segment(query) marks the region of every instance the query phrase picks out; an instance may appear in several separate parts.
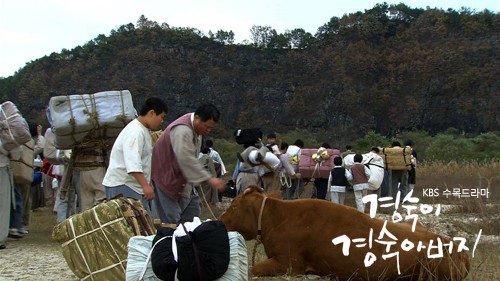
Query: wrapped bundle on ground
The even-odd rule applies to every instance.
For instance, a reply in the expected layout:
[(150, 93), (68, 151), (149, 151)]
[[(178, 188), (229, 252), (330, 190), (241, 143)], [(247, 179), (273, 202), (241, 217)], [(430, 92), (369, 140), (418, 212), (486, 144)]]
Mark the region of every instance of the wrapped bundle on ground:
[(341, 155), (340, 151), (336, 149), (301, 149), (299, 161), (299, 172), (302, 178), (328, 178), (331, 170), (334, 168), (334, 164), (333, 159), (336, 157)]
[(112, 139), (117, 137), (120, 132), (129, 122), (135, 118), (136, 112), (134, 108), (131, 95), (127, 89), (122, 91), (108, 91), (92, 94), (61, 96), (55, 96), (50, 99), (47, 111), (47, 117), (51, 125), (52, 131), (55, 136), (55, 147), (59, 149), (70, 149), (86, 139)]
[(248, 280), (248, 264), (247, 249), (245, 241), (243, 237), (239, 232), (233, 231), (228, 232), (230, 251), (230, 260), (227, 271), (216, 281), (228, 281), (239, 280), (244, 281)]
[(29, 139), (31, 140), (22, 145), (22, 149), (21, 158), (18, 160), (11, 160), (10, 164), (14, 181), (14, 183), (21, 185), (28, 185), (33, 182), (34, 172), (33, 163), (34, 165), (34, 139)]
[(380, 148), (380, 153), (384, 159), (385, 165), (386, 170), (411, 170), (411, 147), (395, 147), (393, 148)]
[(124, 280), (127, 260), (127, 245), (131, 237), (137, 235), (149, 236), (155, 234), (155, 229), (151, 219), (140, 201), (127, 198), (118, 198), (97, 205), (81, 213), (72, 216), (54, 227), (52, 238), (62, 244), (62, 253), (68, 265), (75, 275), (82, 280)]
[[(138, 280), (151, 281), (157, 281), (162, 280), (154, 274), (151, 263), (148, 259), (148, 255), (150, 254), (155, 236), (135, 236), (130, 239), (128, 246), (128, 256), (126, 278), (127, 281), (134, 281)], [(230, 252), (230, 258), (227, 270), (217, 281), (232, 281), (236, 280), (240, 281), (244, 281), (248, 280), (248, 261), (246, 244), (242, 235), (237, 232), (232, 231), (228, 232)]]
[(229, 241), (225, 225), (220, 221), (208, 221), (201, 223), (197, 217), (192, 223), (188, 222), (178, 226), (176, 230), (169, 228), (159, 228), (156, 236), (153, 242), (154, 247), (151, 253), (151, 261), (153, 272), (162, 280), (174, 280), (174, 277), (181, 281), (201, 280), (206, 281), (216, 280), (225, 274), (228, 268), (230, 256)]
[(15, 104), (9, 101), (0, 104), (0, 150), (9, 151), (31, 140), (31, 135), (29, 129), (28, 124), (19, 111)]

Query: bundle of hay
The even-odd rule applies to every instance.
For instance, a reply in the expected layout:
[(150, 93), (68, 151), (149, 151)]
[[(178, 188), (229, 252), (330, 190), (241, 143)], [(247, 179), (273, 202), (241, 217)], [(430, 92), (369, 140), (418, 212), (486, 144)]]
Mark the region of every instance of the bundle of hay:
[(75, 275), (82, 280), (125, 280), (126, 265), (128, 252), (127, 247), (130, 238), (137, 235), (149, 236), (156, 233), (153, 223), (140, 201), (127, 198), (118, 198), (97, 205), (79, 214), (74, 215), (54, 227), (52, 238), (62, 244), (62, 253), (68, 265)]
[(380, 148), (380, 155), (384, 158), (385, 166), (387, 170), (411, 170), (411, 147), (394, 147), (392, 148)]

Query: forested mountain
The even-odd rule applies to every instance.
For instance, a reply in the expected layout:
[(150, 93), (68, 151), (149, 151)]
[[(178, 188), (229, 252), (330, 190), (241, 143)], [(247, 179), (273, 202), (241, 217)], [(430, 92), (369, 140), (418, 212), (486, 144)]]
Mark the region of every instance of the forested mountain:
[(195, 29), (170, 27), (167, 23), (159, 24), (142, 16), (135, 25), (130, 23), (111, 31), (110, 36), (99, 35), (87, 44), (34, 60), (11, 77), (0, 79), (0, 96), (2, 101), (12, 100), (29, 120), (47, 123), (44, 114), (50, 97), (59, 95), (88, 94), (106, 90), (129, 89), (133, 95), (136, 108), (149, 96), (162, 96), (171, 108), (167, 119), (171, 120), (205, 102), (215, 103), (222, 112), (221, 129), (216, 133), (221, 137), (228, 137), (236, 127), (260, 127), (265, 131), (285, 132), (299, 128), (333, 137), (349, 135), (354, 138), (371, 131), (390, 136), (399, 131), (416, 129), (436, 133), (452, 127), (469, 134), (500, 130), (500, 15), (489, 11), (413, 9), (403, 4), (389, 5), (384, 3), (364, 11), (331, 18), (314, 36), (299, 28), (279, 35), (272, 27), (252, 26), (252, 42), (233, 44), (233, 32), (222, 31), (206, 36)]

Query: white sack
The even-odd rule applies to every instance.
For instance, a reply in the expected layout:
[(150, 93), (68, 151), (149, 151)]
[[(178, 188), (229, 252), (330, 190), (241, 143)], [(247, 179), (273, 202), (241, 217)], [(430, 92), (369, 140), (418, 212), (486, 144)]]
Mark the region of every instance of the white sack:
[(131, 95), (127, 89), (122, 91), (108, 91), (92, 94), (61, 96), (52, 97), (49, 102), (49, 106), (47, 110), (47, 117), (51, 125), (52, 131), (55, 136), (55, 147), (59, 149), (71, 149), (77, 144), (81, 143), (86, 137), (110, 139), (116, 138), (121, 131), (129, 122), (135, 118), (136, 114)]
[[(372, 153), (366, 153), (362, 154), (363, 158), (362, 163), (367, 164), (370, 169), (371, 173), (370, 178), (368, 182), (368, 190), (378, 190), (380, 187), (384, 177), (384, 163), (383, 158), (379, 156)], [(343, 164), (346, 169), (350, 169), (354, 164), (354, 154), (347, 154), (343, 159)]]
[(5, 151), (10, 151), (15, 148), (19, 147), (21, 145), (26, 143), (32, 139), (29, 129), (28, 124), (19, 111), (15, 104), (9, 101), (6, 101), (0, 105), (0, 150)]
[[(237, 232), (230, 231), (228, 232), (230, 251), (230, 261), (226, 273), (215, 281), (248, 281), (248, 261), (246, 244), (242, 235)], [(130, 238), (128, 245), (128, 252), (126, 274), (126, 281), (138, 281), (152, 247), (152, 242), (155, 236), (134, 236)], [(144, 281), (160, 281), (153, 272), (151, 262), (149, 262), (143, 278)]]

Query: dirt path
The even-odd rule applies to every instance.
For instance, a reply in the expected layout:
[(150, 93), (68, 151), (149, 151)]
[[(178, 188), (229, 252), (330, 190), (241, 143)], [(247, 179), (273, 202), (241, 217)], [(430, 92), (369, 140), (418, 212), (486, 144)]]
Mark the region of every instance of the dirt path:
[(55, 224), (55, 216), (49, 208), (44, 208), (37, 212), (33, 212), (32, 219), (32, 224), (30, 227), (30, 233), (21, 239), (15, 239), (9, 238), (6, 242), (7, 249), (0, 250), (0, 280), (11, 281), (37, 281), (41, 280), (48, 281), (68, 281), (79, 280), (72, 272), (69, 268), (61, 252), (61, 245), (51, 239), (52, 228)]

